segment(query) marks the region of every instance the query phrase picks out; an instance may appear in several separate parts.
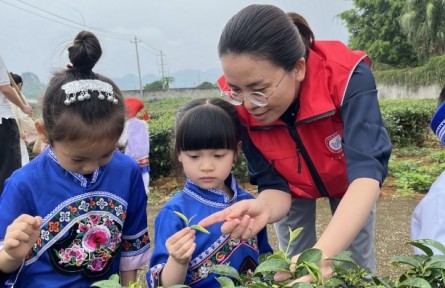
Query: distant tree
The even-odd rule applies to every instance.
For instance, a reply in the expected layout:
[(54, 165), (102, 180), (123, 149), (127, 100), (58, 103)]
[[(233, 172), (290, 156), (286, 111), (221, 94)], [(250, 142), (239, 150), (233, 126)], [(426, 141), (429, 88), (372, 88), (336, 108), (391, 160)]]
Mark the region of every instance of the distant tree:
[(405, 0), (377, 0), (373, 1), (365, 0), (353, 0), (355, 8), (342, 12), (338, 16), (345, 24), (349, 32), (349, 46), (353, 49), (365, 50), (375, 63), (382, 63), (397, 67), (417, 66), (417, 58), (415, 50), (408, 40), (407, 36), (402, 33), (397, 19), (401, 16), (401, 11), (405, 4)]
[(402, 14), (399, 19), (402, 32), (406, 34), (408, 38), (417, 49), (419, 58), (423, 60), (426, 60), (432, 56), (444, 55), (445, 49), (445, 0), (407, 0), (402, 7)]
[(143, 90), (148, 91), (157, 91), (168, 90), (170, 86), (170, 84), (174, 82), (175, 78), (170, 76), (166, 76), (168, 77), (164, 77), (159, 80), (149, 83), (144, 86)]
[(201, 89), (210, 89), (217, 88), (217, 85), (206, 81), (204, 82), (203, 82), (194, 88)]
[(145, 85), (143, 89), (146, 91), (162, 91), (163, 89), (163, 82), (161, 80), (157, 80), (157, 81), (152, 82)]
[(171, 76), (165, 76), (167, 77), (163, 77), (161, 80), (163, 84), (163, 89), (165, 90), (169, 89), (171, 83), (172, 84), (175, 80), (175, 78)]

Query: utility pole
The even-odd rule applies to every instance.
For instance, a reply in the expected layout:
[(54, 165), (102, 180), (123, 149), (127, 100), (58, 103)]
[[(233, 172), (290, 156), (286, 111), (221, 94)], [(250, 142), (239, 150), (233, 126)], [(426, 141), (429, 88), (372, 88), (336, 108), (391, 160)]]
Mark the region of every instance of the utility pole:
[(165, 84), (166, 80), (165, 78), (166, 74), (165, 76), (164, 66), (163, 53), (161, 49), (160, 54), (160, 59), (161, 63), (160, 66), (161, 70), (160, 73), (161, 71), (162, 86), (163, 90), (166, 90), (166, 82)]
[[(142, 89), (142, 82), (140, 69), (139, 56), (138, 51), (138, 47), (137, 43), (142, 41), (140, 39), (139, 41), (135, 35), (134, 37), (134, 41), (136, 50), (137, 64), (138, 71), (139, 83), (140, 96), (142, 99), (143, 94)], [(129, 42), (133, 43), (132, 41)]]

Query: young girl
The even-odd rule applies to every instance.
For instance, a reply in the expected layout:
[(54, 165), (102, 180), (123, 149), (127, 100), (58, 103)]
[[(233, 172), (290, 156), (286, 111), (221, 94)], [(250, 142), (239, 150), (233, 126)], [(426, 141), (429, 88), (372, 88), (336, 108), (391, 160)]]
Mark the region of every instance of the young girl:
[(144, 107), (144, 102), (137, 98), (126, 98), (125, 102), (127, 121), (126, 119), (124, 130), (119, 140), (119, 145), (124, 147), (124, 153), (134, 159), (138, 164), (140, 168), (144, 182), (144, 186), (148, 196), (149, 188), (149, 174), (150, 170), (149, 157), (150, 144), (149, 139), (149, 128), (147, 122), (138, 118), (137, 115)]
[(187, 178), (184, 189), (177, 193), (163, 208), (158, 215), (155, 222), (155, 234), (156, 244), (147, 277), (150, 287), (162, 286), (167, 287), (177, 284), (184, 284), (194, 287), (220, 287), (215, 275), (209, 271), (216, 264), (229, 264), (241, 273), (246, 273), (254, 270), (258, 263), (258, 256), (263, 253), (272, 252), (267, 240), (267, 233), (266, 229), (261, 230), (258, 235), (246, 240), (240, 240), (221, 233), (221, 225), (214, 225), (209, 227), (210, 235), (189, 228), (174, 212), (179, 212), (192, 219), (190, 224), (195, 224), (205, 217), (232, 205), (240, 200), (254, 198), (240, 188), (231, 173), (232, 164), (236, 158), (240, 148), (240, 136), (236, 110), (223, 100), (216, 98), (210, 99), (195, 99), (184, 106), (177, 114), (175, 151)]
[(71, 63), (66, 71), (57, 72), (51, 79), (43, 100), (43, 121), (38, 121), (36, 125), (40, 138), (50, 146), (26, 166), (16, 171), (6, 182), (5, 189), (0, 202), (0, 271), (1, 285), (19, 287), (88, 287), (96, 281), (109, 278), (113, 274), (121, 272), (121, 283), (125, 286), (136, 279), (136, 270), (149, 261), (150, 242), (147, 229), (146, 196), (139, 168), (132, 159), (116, 150), (117, 141), (123, 130), (125, 119), (123, 98), (118, 88), (111, 80), (91, 71), (102, 54), (98, 39), (91, 32), (81, 31), (68, 51)]

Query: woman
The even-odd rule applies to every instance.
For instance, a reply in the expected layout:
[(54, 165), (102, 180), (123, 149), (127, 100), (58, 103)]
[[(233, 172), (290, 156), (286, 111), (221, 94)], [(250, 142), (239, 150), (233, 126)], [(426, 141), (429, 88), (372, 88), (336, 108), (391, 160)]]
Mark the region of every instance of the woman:
[[(381, 118), (374, 79), (369, 67), (370, 61), (364, 52), (351, 50), (338, 41), (315, 41), (313, 33), (304, 18), (295, 13), (286, 13), (271, 5), (250, 5), (232, 17), (223, 30), (218, 47), (224, 75), (219, 81), (225, 99), (236, 106), (245, 129), (243, 143), (243, 150), (247, 158), (251, 182), (258, 185), (259, 195), (256, 200), (247, 200), (206, 218), (199, 224), (207, 226), (219, 221), (224, 221), (222, 231), (244, 239), (256, 233), (268, 223), (275, 223), (281, 250), (287, 246), (289, 228), (304, 227), (303, 232), (292, 245), (291, 253), (295, 262), (298, 254), (307, 248), (314, 247), (322, 250), (324, 259), (349, 248), (360, 267), (368, 267), (375, 273), (374, 238), (375, 204), (380, 192), (380, 187), (387, 173), (387, 165), (391, 150), (391, 144)], [(317, 241), (315, 230), (315, 199), (328, 196), (333, 214), (332, 219)], [(326, 278), (332, 272), (328, 261), (322, 261), (320, 265)]]

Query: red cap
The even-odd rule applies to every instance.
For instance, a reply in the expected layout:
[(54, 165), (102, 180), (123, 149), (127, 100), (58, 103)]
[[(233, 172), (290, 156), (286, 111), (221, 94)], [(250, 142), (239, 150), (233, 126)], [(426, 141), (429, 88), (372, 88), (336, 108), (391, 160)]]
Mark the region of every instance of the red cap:
[(125, 100), (125, 104), (127, 116), (131, 118), (136, 116), (138, 112), (144, 108), (144, 104), (140, 99), (136, 98), (126, 98)]

